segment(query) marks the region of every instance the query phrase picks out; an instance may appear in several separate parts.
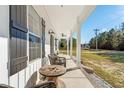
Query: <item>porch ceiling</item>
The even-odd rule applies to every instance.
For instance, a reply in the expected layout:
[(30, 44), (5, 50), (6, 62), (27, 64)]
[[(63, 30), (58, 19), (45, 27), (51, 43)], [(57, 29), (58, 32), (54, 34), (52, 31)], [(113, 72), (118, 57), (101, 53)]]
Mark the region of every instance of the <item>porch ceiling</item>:
[(61, 37), (62, 33), (64, 33), (67, 37), (69, 36), (71, 31), (73, 30), (73, 32), (76, 27), (77, 29), (77, 22), (79, 22), (79, 24), (83, 23), (89, 15), (91, 11), (96, 7), (92, 5), (91, 7), (91, 5), (87, 6), (81, 5), (44, 5), (46, 6), (42, 6), (40, 7), (44, 7), (45, 10), (49, 18), (49, 20), (51, 23), (54, 29), (53, 28), (54, 32), (56, 32), (57, 37)]
[(63, 33), (67, 35), (70, 31), (74, 25), (75, 22), (76, 24), (77, 16), (81, 15), (80, 14), (82, 10), (83, 12), (84, 6), (80, 6), (74, 5), (76, 6), (45, 6), (45, 10), (46, 9), (52, 23), (57, 33), (61, 35), (61, 33)]

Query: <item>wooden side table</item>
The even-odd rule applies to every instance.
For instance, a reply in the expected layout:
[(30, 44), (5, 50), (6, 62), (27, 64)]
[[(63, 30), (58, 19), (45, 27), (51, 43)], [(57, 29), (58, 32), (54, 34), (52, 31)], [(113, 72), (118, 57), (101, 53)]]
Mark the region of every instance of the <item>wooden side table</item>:
[(45, 66), (39, 69), (39, 73), (44, 76), (48, 77), (48, 81), (54, 81), (56, 85), (57, 87), (58, 85), (57, 77), (58, 77), (65, 74), (66, 72), (66, 68), (64, 66), (56, 65), (48, 65), (46, 66)]

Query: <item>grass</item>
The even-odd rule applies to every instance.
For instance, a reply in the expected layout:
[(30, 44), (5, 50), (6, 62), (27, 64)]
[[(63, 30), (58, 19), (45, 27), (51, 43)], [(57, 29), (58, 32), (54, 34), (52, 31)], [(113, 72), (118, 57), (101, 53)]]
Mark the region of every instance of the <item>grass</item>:
[(102, 53), (97, 52), (93, 52), (93, 54), (91, 51), (87, 51), (90, 53), (85, 53), (85, 51), (82, 52), (82, 57), (84, 61), (83, 60), (83, 64), (91, 67), (94, 69), (95, 73), (105, 80), (114, 87), (124, 87), (124, 61), (123, 57), (124, 59), (124, 54), (122, 53), (110, 53), (113, 51), (105, 52), (107, 51), (102, 51)]
[(61, 50), (58, 52), (65, 54), (67, 54), (67, 51), (65, 50)]
[[(113, 87), (124, 87), (124, 79), (123, 79), (123, 76), (121, 76), (120, 74), (118, 75), (118, 72), (116, 72), (116, 70), (113, 70), (113, 71), (112, 70), (107, 70), (107, 69), (105, 69), (104, 67), (102, 67), (102, 65), (97, 65), (96, 63), (94, 64), (94, 63), (90, 63), (90, 62), (84, 61), (84, 63), (83, 64), (87, 66), (92, 67), (94, 69), (95, 73), (109, 83), (109, 84), (112, 85)], [(115, 72), (116, 72), (116, 73)]]
[(124, 53), (118, 53), (110, 55), (110, 60), (114, 61), (112, 62), (117, 62), (124, 63)]
[[(114, 51), (107, 50), (103, 50), (96, 52), (97, 51), (83, 50), (81, 53), (81, 57), (83, 61), (82, 65), (83, 64), (87, 66), (92, 67), (97, 75), (104, 79), (106, 81), (111, 85), (114, 87), (124, 87), (124, 52), (119, 52), (111, 53)], [(73, 52), (74, 56), (76, 53), (75, 49)]]

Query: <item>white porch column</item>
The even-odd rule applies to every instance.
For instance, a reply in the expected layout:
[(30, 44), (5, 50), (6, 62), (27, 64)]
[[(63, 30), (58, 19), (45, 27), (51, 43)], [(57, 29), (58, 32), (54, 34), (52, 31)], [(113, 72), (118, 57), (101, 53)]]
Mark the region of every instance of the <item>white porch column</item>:
[(72, 39), (73, 32), (71, 32), (70, 41), (70, 55), (72, 58), (72, 48), (73, 44)]
[(81, 61), (81, 27), (79, 23), (78, 22), (77, 29), (77, 63), (80, 67)]
[(59, 54), (59, 38), (57, 41), (57, 50)]
[(59, 48), (60, 44), (60, 39), (59, 38), (57, 42), (57, 46), (58, 50), (57, 48), (58, 54), (59, 52), (60, 48), (59, 50), (60, 46)]
[(65, 39), (67, 40), (67, 55), (69, 55), (69, 38)]

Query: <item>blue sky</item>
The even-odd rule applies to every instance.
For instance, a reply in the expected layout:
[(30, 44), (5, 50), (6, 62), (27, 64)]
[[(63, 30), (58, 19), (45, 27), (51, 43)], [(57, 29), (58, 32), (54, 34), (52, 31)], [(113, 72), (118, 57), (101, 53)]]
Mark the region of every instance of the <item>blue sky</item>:
[(96, 7), (96, 8), (88, 18), (84, 24), (82, 24), (81, 33), (81, 43), (89, 42), (90, 39), (95, 36), (94, 31), (92, 31), (96, 28), (100, 29), (100, 32), (104, 32), (104, 31), (108, 30), (113, 27), (116, 28), (118, 28), (120, 23), (123, 22), (124, 22), (124, 6), (110, 5), (100, 5)]

